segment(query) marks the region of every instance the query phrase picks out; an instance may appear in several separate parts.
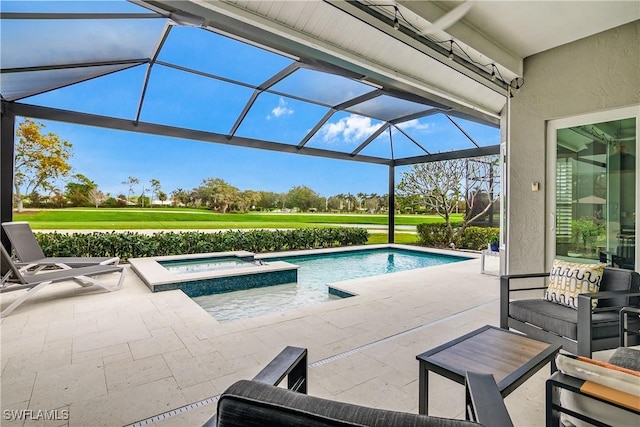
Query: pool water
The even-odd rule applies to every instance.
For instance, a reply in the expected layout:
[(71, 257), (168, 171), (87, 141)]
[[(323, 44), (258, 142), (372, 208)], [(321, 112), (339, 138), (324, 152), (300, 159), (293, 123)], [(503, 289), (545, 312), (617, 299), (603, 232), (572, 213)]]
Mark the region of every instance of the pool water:
[(232, 257), (218, 257), (220, 258), (197, 259), (174, 261), (160, 261), (159, 263), (166, 269), (172, 273), (179, 274), (183, 274), (226, 269), (244, 267), (254, 265), (238, 258)]
[(224, 294), (209, 295), (192, 298), (218, 321), (227, 321), (313, 305), (317, 303), (341, 298), (328, 293), (328, 284), (340, 281), (368, 277), (467, 260), (469, 258), (398, 249), (373, 249), (313, 255), (270, 258), (264, 261), (279, 260), (288, 262), (298, 265), (298, 283), (294, 283), (232, 292)]

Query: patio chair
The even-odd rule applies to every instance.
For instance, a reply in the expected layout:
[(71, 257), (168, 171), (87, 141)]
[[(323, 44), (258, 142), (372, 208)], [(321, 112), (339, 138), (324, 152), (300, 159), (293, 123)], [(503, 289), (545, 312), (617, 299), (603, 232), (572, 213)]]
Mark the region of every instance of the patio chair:
[[(494, 379), (492, 375), (468, 372), (466, 381), (467, 399), (467, 416), (471, 421), (451, 419), (371, 408), (319, 398), (307, 395), (307, 350), (303, 348), (287, 347), (251, 380), (241, 380), (233, 384), (223, 392), (218, 401), (217, 413), (205, 423), (203, 427), (216, 427), (273, 426), (296, 425), (314, 427), (337, 426), (374, 426), (394, 427), (398, 426), (467, 427), (482, 425), (496, 427), (506, 427), (513, 426)], [(277, 386), (286, 376), (288, 380), (288, 390)]]
[[(512, 299), (520, 292), (543, 291), (547, 289), (548, 280), (542, 285), (531, 286), (527, 283), (524, 287), (516, 284), (528, 279), (549, 277), (549, 273), (540, 273), (505, 275), (501, 277), (500, 315), (500, 327), (505, 329), (512, 328), (541, 341), (561, 344), (566, 351), (582, 356), (591, 357), (593, 351), (606, 350), (616, 348), (619, 342), (619, 310), (624, 306), (638, 307), (640, 299), (640, 275), (633, 271), (605, 266), (598, 293), (582, 293), (577, 296), (577, 309), (552, 302), (542, 298)], [(637, 315), (628, 320), (635, 325), (640, 324), (640, 320)], [(634, 345), (640, 343), (640, 337), (632, 337)]]
[(117, 265), (120, 260), (118, 257), (46, 257), (27, 222), (4, 222), (2, 226), (15, 252), (17, 259), (15, 262), (20, 268), (23, 273), (34, 273), (40, 271), (42, 268), (55, 266), (64, 269), (89, 266), (94, 265)]
[[(37, 274), (23, 275), (20, 269), (14, 263), (6, 249), (0, 243), (2, 280), (0, 283), (0, 293), (23, 289), (29, 290), (0, 312), (0, 318), (5, 317), (28, 299), (32, 297), (41, 289), (53, 283), (74, 280), (81, 286), (86, 287), (94, 285), (98, 286), (110, 292), (121, 289), (123, 283), (125, 272), (124, 267), (115, 265), (96, 265), (43, 272)], [(116, 272), (120, 272), (120, 277), (116, 286), (108, 286), (92, 277)]]

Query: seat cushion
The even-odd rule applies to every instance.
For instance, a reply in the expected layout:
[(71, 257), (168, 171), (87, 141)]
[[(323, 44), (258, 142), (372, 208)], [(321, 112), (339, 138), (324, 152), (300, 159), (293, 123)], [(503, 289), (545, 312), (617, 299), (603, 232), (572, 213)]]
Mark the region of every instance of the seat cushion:
[(478, 426), (478, 424), (462, 420), (456, 420), (371, 408), (323, 399), (254, 381), (241, 380), (233, 384), (222, 394), (218, 403), (218, 427), (285, 426), (323, 427), (328, 426), (410, 426), (455, 427)]
[[(585, 264), (565, 261), (555, 259), (552, 268), (549, 278), (549, 284), (545, 294), (544, 299), (554, 303), (563, 305), (574, 309), (578, 309), (578, 294), (585, 293), (593, 293), (598, 292), (603, 274), (605, 264), (601, 263), (593, 264)], [(597, 306), (597, 300), (592, 300), (593, 308)]]
[[(517, 320), (531, 324), (545, 330), (570, 339), (577, 340), (577, 310), (541, 299), (533, 299), (529, 300), (520, 300), (512, 301), (509, 305), (509, 316)], [(592, 339), (615, 337), (619, 335), (619, 317), (617, 312), (596, 312), (592, 314), (592, 323), (593, 327), (592, 334)]]

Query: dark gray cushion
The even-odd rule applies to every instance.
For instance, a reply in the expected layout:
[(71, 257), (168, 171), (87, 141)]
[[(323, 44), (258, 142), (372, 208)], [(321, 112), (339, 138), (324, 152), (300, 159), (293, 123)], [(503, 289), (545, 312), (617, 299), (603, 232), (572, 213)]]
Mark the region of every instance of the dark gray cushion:
[[(578, 311), (574, 309), (547, 301), (542, 299), (533, 299), (531, 300), (522, 300), (512, 301), (509, 305), (509, 315), (513, 318), (531, 324), (558, 335), (572, 339), (577, 341), (577, 321)], [(611, 311), (609, 312), (594, 312), (592, 315), (592, 338), (597, 339), (611, 337), (615, 337), (619, 335), (619, 312)]]
[(621, 367), (637, 371), (640, 371), (640, 350), (630, 348), (626, 347), (619, 347), (613, 354), (609, 359), (609, 363)]
[[(629, 270), (605, 267), (599, 290), (602, 292), (607, 291), (615, 291), (638, 292), (640, 285), (640, 275), (636, 272)], [(599, 300), (598, 307), (609, 307), (638, 306), (640, 299), (639, 297), (629, 298), (622, 297), (604, 300)]]
[(405, 426), (451, 427), (478, 426), (478, 424), (461, 420), (454, 420), (371, 408), (323, 399), (254, 381), (241, 380), (233, 384), (222, 394), (218, 403), (218, 427), (289, 426), (322, 427), (329, 426), (377, 426), (382, 427)]

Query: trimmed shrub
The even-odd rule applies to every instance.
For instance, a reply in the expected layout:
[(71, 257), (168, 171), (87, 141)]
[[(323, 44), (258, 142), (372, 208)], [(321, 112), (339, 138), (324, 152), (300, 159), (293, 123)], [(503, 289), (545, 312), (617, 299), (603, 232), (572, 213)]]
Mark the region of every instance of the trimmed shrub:
[(435, 223), (436, 224), (423, 223), (417, 225), (418, 242), (420, 245), (441, 248), (447, 247), (450, 239), (450, 233), (445, 224)]
[(34, 233), (46, 256), (99, 256), (120, 257), (123, 262), (130, 258), (185, 254), (246, 250), (254, 253), (289, 250), (333, 247), (365, 244), (368, 239), (368, 230), (360, 228), (338, 228), (278, 230), (273, 231), (265, 230), (230, 231), (209, 233), (199, 232), (160, 232), (149, 235), (132, 232), (101, 232), (68, 234), (55, 232), (51, 233)]
[[(483, 227), (471, 226), (466, 228), (454, 243), (457, 248), (476, 250), (486, 249), (488, 244), (494, 237), (499, 238), (499, 228), (491, 227)], [(450, 239), (449, 232), (444, 224), (430, 224), (424, 223), (417, 226), (418, 240), (419, 245), (443, 248), (447, 247)]]
[(468, 226), (463, 232), (458, 240), (456, 246), (460, 248), (479, 250), (487, 249), (487, 244), (490, 243), (493, 238), (499, 238), (499, 228), (493, 227), (486, 227)]

